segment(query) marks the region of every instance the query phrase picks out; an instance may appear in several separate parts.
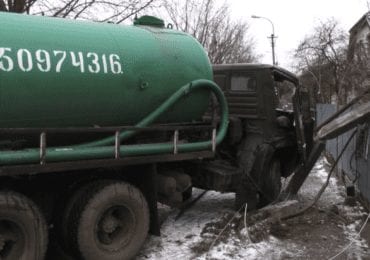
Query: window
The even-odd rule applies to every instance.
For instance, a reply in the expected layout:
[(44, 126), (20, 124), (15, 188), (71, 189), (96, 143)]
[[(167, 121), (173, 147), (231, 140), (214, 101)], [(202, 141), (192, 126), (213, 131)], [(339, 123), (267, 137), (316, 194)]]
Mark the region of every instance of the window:
[(231, 90), (234, 91), (241, 91), (245, 92), (246, 91), (251, 92), (255, 92), (256, 90), (256, 82), (255, 78), (248, 76), (240, 74), (234, 74), (231, 79)]
[(275, 100), (275, 104), (276, 108), (281, 109), (285, 111), (293, 110), (293, 97), (295, 93), (296, 87), (292, 82), (288, 81), (275, 81), (274, 88)]

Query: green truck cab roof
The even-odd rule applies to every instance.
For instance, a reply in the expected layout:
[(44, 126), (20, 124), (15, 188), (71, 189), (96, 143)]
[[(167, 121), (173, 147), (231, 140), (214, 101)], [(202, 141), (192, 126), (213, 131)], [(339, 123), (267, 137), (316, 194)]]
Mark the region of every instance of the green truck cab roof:
[(234, 71), (249, 70), (247, 71), (254, 70), (262, 70), (264, 69), (271, 70), (275, 77), (281, 77), (287, 79), (291, 81), (295, 84), (298, 85), (299, 81), (296, 75), (293, 73), (281, 67), (267, 64), (251, 63), (238, 63), (234, 64), (214, 64), (213, 66), (213, 70), (217, 75), (217, 72), (226, 71)]

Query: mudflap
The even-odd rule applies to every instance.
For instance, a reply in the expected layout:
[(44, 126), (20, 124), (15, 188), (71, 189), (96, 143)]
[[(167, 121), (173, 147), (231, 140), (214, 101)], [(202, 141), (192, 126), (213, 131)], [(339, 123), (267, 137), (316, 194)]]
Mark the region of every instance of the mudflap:
[(146, 168), (141, 174), (141, 179), (140, 188), (144, 195), (147, 201), (150, 213), (150, 223), (149, 232), (153, 235), (160, 236), (160, 225), (158, 216), (157, 199), (158, 201), (157, 184), (157, 164), (151, 164), (144, 167)]
[(235, 209), (239, 210), (247, 204), (248, 211), (252, 210), (257, 209), (258, 201), (258, 191), (256, 185), (251, 177), (252, 169), (256, 156), (255, 151), (257, 147), (261, 140), (258, 136), (252, 136), (245, 140), (241, 146), (238, 153), (238, 163), (241, 170), (241, 174), (239, 176), (238, 184), (235, 191)]

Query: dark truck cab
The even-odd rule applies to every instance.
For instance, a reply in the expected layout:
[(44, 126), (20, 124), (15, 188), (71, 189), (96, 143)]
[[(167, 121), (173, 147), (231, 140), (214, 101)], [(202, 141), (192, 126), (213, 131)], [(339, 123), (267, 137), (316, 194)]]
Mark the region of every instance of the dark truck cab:
[(310, 106), (307, 93), (302, 89), (296, 76), (288, 71), (276, 66), (256, 64), (227, 64), (213, 66), (214, 80), (222, 89), (228, 102), (230, 118), (228, 134), (224, 141), (217, 149), (216, 159), (198, 164), (197, 171), (192, 170), (191, 175), (194, 186), (207, 189), (213, 189), (226, 192), (236, 192), (236, 209), (247, 203), (249, 209), (263, 206), (275, 200), (280, 193), (281, 185), (281, 177), (288, 177), (298, 165), (304, 162), (312, 146), (313, 122), (310, 111)]

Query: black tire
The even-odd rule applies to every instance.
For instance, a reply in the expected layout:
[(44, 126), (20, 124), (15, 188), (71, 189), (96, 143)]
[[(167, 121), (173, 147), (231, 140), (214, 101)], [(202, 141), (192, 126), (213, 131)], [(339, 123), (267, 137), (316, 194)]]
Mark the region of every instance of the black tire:
[(235, 192), (235, 204), (234, 206), (235, 210), (239, 210), (243, 209), (246, 205), (247, 203), (247, 210), (250, 211), (257, 209), (258, 203), (258, 193), (256, 189), (254, 184), (250, 182), (250, 181), (246, 176), (242, 176), (242, 178)]
[(57, 211), (56, 218), (55, 222), (58, 241), (62, 249), (67, 252), (72, 253), (75, 246), (70, 238), (70, 226), (73, 224), (72, 209), (76, 207), (80, 203), (87, 191), (91, 188), (93, 188), (92, 184), (86, 184), (78, 189), (75, 186), (75, 189), (69, 191), (72, 195), (59, 207)]
[(122, 182), (103, 182), (94, 182), (94, 186), (88, 185), (90, 189), (83, 189), (87, 191), (81, 195), (80, 199), (75, 201), (70, 213), (70, 218), (67, 223), (70, 228), (70, 240), (74, 243), (75, 250), (81, 258), (88, 260), (101, 260), (105, 259), (114, 260), (131, 259), (137, 254), (145, 239), (148, 233), (149, 227), (149, 209), (146, 200), (140, 190), (130, 184)]
[[(244, 172), (239, 183), (239, 188), (236, 192), (236, 208), (240, 207), (244, 203), (248, 203), (248, 209), (252, 210), (256, 208), (261, 208), (275, 201), (280, 193), (281, 187), (281, 167), (279, 158), (275, 156), (276, 152), (275, 148), (271, 145), (267, 144), (262, 144), (257, 146), (253, 155), (247, 150), (240, 153), (240, 164), (244, 171)], [(253, 163), (250, 172), (248, 170), (252, 161)]]
[(272, 157), (264, 166), (261, 176), (260, 187), (260, 196), (259, 207), (263, 207), (275, 201), (278, 197), (280, 193), (281, 189), (281, 166), (280, 161), (277, 157)]
[(47, 248), (48, 240), (48, 231), (45, 219), (41, 212), (33, 201), (21, 194), (14, 192), (4, 191), (0, 193), (0, 259), (5, 260), (37, 260), (44, 259)]

